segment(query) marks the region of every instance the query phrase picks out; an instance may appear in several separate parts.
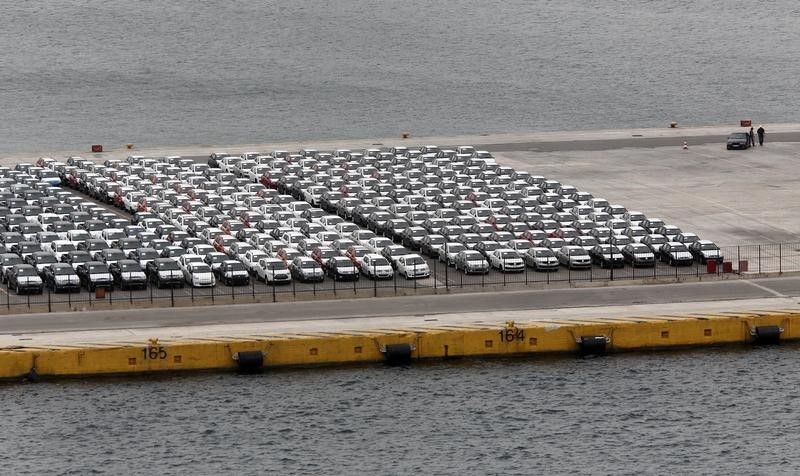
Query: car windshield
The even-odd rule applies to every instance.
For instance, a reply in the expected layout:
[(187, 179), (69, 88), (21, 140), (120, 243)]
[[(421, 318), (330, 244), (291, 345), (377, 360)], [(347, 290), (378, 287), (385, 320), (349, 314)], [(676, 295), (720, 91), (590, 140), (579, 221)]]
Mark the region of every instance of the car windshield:
[(671, 251), (676, 252), (680, 252), (687, 251), (687, 249), (684, 244), (683, 246), (682, 244), (680, 245), (674, 245), (671, 247)]
[(13, 256), (3, 257), (2, 265), (6, 266), (10, 266), (15, 264), (19, 264), (23, 263), (23, 261), (21, 257), (15, 255)]
[(230, 271), (244, 271), (245, 269), (244, 265), (242, 263), (238, 262), (232, 262), (227, 265), (227, 269)]
[(208, 265), (195, 263), (191, 265), (191, 271), (194, 273), (211, 273), (211, 269)]
[(106, 265), (104, 264), (92, 264), (94, 265), (89, 265), (88, 268), (90, 273), (107, 273), (108, 269)]
[(155, 259), (159, 257), (159, 254), (154, 250), (149, 250), (145, 251), (140, 251), (139, 254), (139, 258), (141, 259), (150, 260)]
[(36, 263), (39, 264), (48, 264), (55, 263), (57, 262), (56, 258), (52, 255), (46, 254), (42, 254), (44, 255), (37, 256), (36, 259)]
[(170, 261), (164, 261), (160, 263), (159, 264), (159, 270), (162, 271), (169, 271), (178, 270), (180, 269), (176, 261), (168, 260)]
[(747, 138), (747, 134), (745, 133), (734, 133), (730, 135), (731, 140), (732, 139), (745, 139)]
[(713, 244), (704, 244), (700, 246), (702, 250), (717, 250), (719, 249), (717, 245)]
[(70, 253), (70, 260), (73, 262), (78, 263), (82, 263), (86, 262), (90, 260), (90, 255), (86, 252), (77, 252), (73, 253)]
[(568, 253), (569, 253), (570, 256), (585, 256), (589, 253), (587, 251), (581, 248), (579, 249), (570, 249)]
[(19, 268), (18, 272), (17, 273), (18, 276), (37, 276), (37, 273), (35, 269), (29, 268)]
[(134, 272), (141, 271), (141, 267), (138, 264), (134, 263), (124, 263), (120, 265), (123, 272)]
[(405, 260), (406, 265), (420, 265), (425, 264), (425, 262), (422, 258), (418, 257), (411, 257)]
[(70, 275), (75, 274), (73, 270), (70, 266), (66, 265), (68, 266), (61, 266), (55, 267), (54, 266), (53, 271), (55, 275)]
[(538, 257), (542, 258), (547, 257), (555, 257), (554, 253), (550, 250), (538, 250), (535, 252), (535, 256)]
[(650, 252), (649, 248), (646, 247), (648, 246), (642, 245), (635, 245), (630, 248), (634, 253), (639, 253)]
[(508, 251), (501, 253), (501, 257), (505, 259), (516, 258), (519, 256), (514, 252)]
[(287, 267), (285, 263), (281, 262), (268, 262), (265, 268), (275, 271), (283, 270), (287, 270)]

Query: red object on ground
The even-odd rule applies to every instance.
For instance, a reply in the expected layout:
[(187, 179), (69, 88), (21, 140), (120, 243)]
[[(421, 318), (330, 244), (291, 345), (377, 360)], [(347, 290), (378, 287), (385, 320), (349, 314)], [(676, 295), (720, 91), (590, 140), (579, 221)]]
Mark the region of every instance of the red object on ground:
[(732, 273), (733, 269), (732, 266), (732, 262), (728, 261), (729, 262), (724, 262), (722, 263), (723, 267), (723, 273)]
[(715, 274), (717, 271), (717, 262), (713, 260), (709, 260), (706, 262), (707, 272), (709, 274)]
[(103, 152), (103, 146), (101, 145), (92, 145), (91, 147), (91, 151), (94, 153), (99, 153)]
[(740, 126), (743, 127), (751, 127), (752, 125), (752, 121), (750, 120), (740, 120)]
[(747, 260), (740, 260), (738, 263), (738, 269), (739, 273), (748, 272), (749, 269), (749, 265)]

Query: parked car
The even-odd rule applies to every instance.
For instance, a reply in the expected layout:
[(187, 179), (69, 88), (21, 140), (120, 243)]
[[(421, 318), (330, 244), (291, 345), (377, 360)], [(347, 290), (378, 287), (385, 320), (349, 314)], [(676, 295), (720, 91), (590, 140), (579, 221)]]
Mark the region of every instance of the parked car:
[(157, 258), (147, 263), (146, 268), (146, 274), (148, 275), (150, 282), (158, 288), (171, 287), (183, 288), (184, 284), (184, 279), (183, 274), (177, 261), (171, 258)]
[(113, 289), (113, 279), (106, 264), (98, 261), (90, 261), (77, 266), (76, 272), (80, 279), (82, 285), (90, 291), (93, 291), (98, 288), (104, 288), (109, 290)]
[(513, 272), (520, 272), (525, 270), (525, 263), (518, 253), (514, 250), (509, 248), (498, 248), (490, 253), (488, 257), (490, 265), (494, 268), (504, 273)]
[(689, 250), (695, 259), (700, 263), (704, 264), (710, 260), (718, 263), (722, 263), (724, 258), (720, 249), (713, 241), (707, 240), (698, 240), (693, 242), (689, 246)]
[(564, 245), (555, 253), (561, 265), (571, 269), (589, 269), (592, 262), (588, 252), (581, 247), (577, 246)]
[(338, 257), (333, 257), (328, 260), (325, 267), (325, 273), (336, 281), (357, 281), (359, 278), (359, 270), (351, 260), (342, 256), (336, 256)]
[(193, 287), (213, 287), (217, 283), (213, 272), (210, 266), (204, 262), (189, 262), (182, 270), (185, 282)]
[(665, 263), (667, 263), (671, 266), (676, 266), (683, 265), (687, 266), (692, 264), (694, 260), (694, 257), (685, 244), (677, 242), (668, 242), (660, 246), (659, 254), (660, 260)]
[(527, 250), (522, 256), (525, 264), (537, 271), (550, 271), (559, 269), (559, 261), (555, 254), (551, 249), (544, 247), (534, 247)]
[(371, 279), (391, 279), (394, 274), (394, 269), (388, 260), (380, 254), (368, 254), (362, 257), (360, 269), (364, 275)]
[(624, 246), (621, 251), (625, 262), (635, 267), (652, 267), (655, 263), (655, 255), (647, 245), (640, 243), (631, 243)]
[(750, 148), (752, 144), (750, 142), (749, 134), (745, 132), (734, 132), (729, 135), (726, 142), (726, 146), (727, 150), (733, 150), (735, 149), (742, 150)]
[(268, 284), (287, 283), (291, 282), (291, 274), (286, 264), (283, 260), (276, 258), (262, 258), (257, 269), (257, 278)]
[(229, 259), (222, 262), (218, 268), (214, 269), (214, 273), (218, 281), (228, 286), (247, 285), (250, 283), (250, 276), (248, 271), (242, 263), (238, 261)]
[(299, 256), (293, 259), (289, 267), (293, 279), (295, 279), (301, 282), (322, 282), (324, 279), (324, 273), (321, 265), (311, 258), (306, 256)]
[(425, 260), (417, 254), (407, 254), (409, 255), (404, 255), (398, 258), (397, 263), (397, 272), (407, 279), (426, 278), (430, 276), (430, 270)]
[(24, 263), (23, 259), (16, 253), (2, 253), (0, 256), (0, 278), (4, 284), (6, 280), (7, 271), (11, 269), (15, 265)]
[(462, 270), (466, 274), (487, 274), (490, 270), (490, 266), (484, 255), (477, 251), (471, 250), (463, 250), (456, 255), (454, 265), (456, 270)]
[(120, 290), (142, 289), (146, 289), (147, 285), (147, 279), (146, 274), (139, 262), (131, 259), (121, 259), (109, 265), (109, 269), (115, 284)]
[(18, 294), (28, 293), (33, 294), (41, 294), (43, 290), (43, 283), (36, 269), (31, 264), (17, 264), (10, 267), (6, 273), (6, 279), (9, 291), (13, 290)]
[(52, 293), (57, 293), (62, 291), (71, 292), (79, 292), (81, 287), (80, 279), (71, 265), (64, 263), (56, 263), (45, 268), (44, 273), (44, 284)]
[(620, 250), (617, 246), (610, 244), (598, 244), (589, 251), (590, 256), (593, 264), (596, 264), (603, 268), (620, 268), (624, 266), (624, 258)]

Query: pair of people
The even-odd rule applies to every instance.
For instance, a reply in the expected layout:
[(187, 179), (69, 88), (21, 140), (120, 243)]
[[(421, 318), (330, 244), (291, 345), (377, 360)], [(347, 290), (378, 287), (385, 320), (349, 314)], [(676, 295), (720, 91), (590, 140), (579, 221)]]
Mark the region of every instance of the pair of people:
[[(756, 132), (758, 136), (759, 144), (761, 146), (763, 146), (765, 134), (765, 129), (761, 125)], [(751, 146), (755, 146), (755, 136), (753, 127), (751, 127), (749, 133), (749, 141)]]

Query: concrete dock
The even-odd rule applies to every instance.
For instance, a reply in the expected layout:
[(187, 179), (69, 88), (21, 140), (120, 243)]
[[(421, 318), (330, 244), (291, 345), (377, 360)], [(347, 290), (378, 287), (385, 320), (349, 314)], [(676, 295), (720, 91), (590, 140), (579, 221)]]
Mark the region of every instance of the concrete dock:
[[(800, 338), (798, 292), (798, 277), (782, 277), (773, 279), (582, 289), (508, 291), (498, 295), (485, 293), (292, 303), (243, 304), (224, 308), (224, 314), (214, 307), (11, 315), (0, 317), (0, 378), (14, 378), (27, 375), (78, 375), (200, 369), (234, 369), (236, 352), (262, 351), (265, 366), (319, 365), (384, 361), (386, 344), (409, 344), (414, 359), (579, 351), (580, 336), (606, 337), (609, 351), (753, 342), (756, 327), (781, 327), (781, 340)], [(242, 152), (309, 147), (325, 149), (434, 143), (441, 146), (471, 143), (494, 152), (499, 162), (561, 181), (664, 220), (724, 245), (800, 242), (800, 191), (795, 184), (800, 138), (800, 124), (768, 125), (767, 145), (744, 151), (725, 151), (724, 137), (738, 126), (497, 135), (468, 137), (355, 140), (315, 143), (286, 143), (142, 149), (112, 149), (98, 155), (74, 150), (40, 155), (124, 158), (127, 154), (205, 156), (212, 151)], [(3, 166), (36, 159), (29, 155), (0, 159)]]

